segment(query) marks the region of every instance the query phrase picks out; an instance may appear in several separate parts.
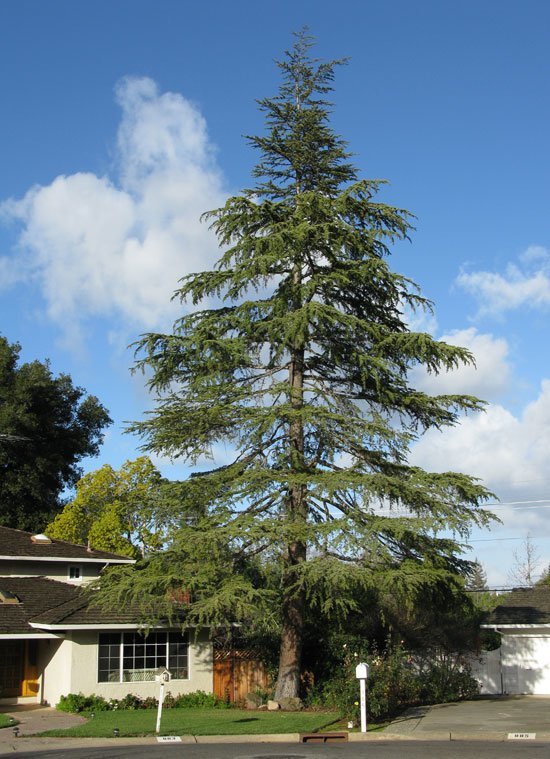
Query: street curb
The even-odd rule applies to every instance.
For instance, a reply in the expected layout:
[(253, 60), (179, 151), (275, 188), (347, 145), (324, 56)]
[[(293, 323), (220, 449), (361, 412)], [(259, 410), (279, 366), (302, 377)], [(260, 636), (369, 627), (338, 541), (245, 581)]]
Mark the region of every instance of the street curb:
[[(38, 751), (78, 748), (101, 748), (119, 746), (157, 745), (156, 736), (129, 738), (38, 738), (31, 736), (20, 736), (22, 737), (0, 744), (0, 755)], [(348, 733), (348, 742), (399, 742), (414, 741), (453, 742), (465, 741), (508, 742), (508, 732), (478, 732), (474, 733), (445, 731), (419, 732), (405, 734), (381, 731), (363, 733)], [(181, 744), (239, 744), (262, 743), (279, 743), (296, 744), (300, 742), (300, 733), (282, 734), (234, 735), (200, 736), (182, 735)], [(535, 741), (528, 742), (550, 742), (550, 732), (537, 732)]]

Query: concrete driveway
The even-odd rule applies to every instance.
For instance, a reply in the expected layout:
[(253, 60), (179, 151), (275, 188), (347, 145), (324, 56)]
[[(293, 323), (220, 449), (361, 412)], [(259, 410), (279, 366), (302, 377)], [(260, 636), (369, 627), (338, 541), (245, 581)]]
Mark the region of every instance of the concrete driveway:
[(509, 733), (536, 733), (537, 739), (550, 739), (550, 698), (539, 696), (503, 696), (501, 697), (486, 697), (473, 701), (445, 704), (409, 710), (405, 715), (394, 722), (384, 731), (383, 735), (405, 738), (425, 739), (429, 738), (454, 739), (505, 739)]

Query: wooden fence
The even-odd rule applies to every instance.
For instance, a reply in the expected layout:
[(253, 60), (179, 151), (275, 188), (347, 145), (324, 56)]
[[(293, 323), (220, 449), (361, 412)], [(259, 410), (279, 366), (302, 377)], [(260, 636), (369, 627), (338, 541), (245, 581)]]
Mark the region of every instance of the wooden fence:
[(233, 702), (243, 701), (248, 693), (259, 689), (264, 690), (268, 689), (270, 685), (270, 679), (263, 663), (259, 659), (256, 651), (249, 650), (216, 650), (214, 654), (213, 685), (214, 694), (220, 698)]

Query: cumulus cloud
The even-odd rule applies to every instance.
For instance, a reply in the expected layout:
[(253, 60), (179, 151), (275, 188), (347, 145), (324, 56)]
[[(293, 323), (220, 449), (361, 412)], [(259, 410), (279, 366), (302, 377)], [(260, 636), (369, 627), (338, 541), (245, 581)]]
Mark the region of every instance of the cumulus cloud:
[(149, 329), (165, 326), (174, 317), (176, 307), (169, 302), (178, 279), (187, 273), (207, 268), (218, 256), (216, 241), (205, 225), (200, 223), (200, 214), (223, 203), (222, 181), (204, 119), (196, 107), (179, 94), (159, 92), (155, 82), (146, 78), (126, 78), (118, 84), (115, 94), (123, 112), (117, 140), (116, 170), (114, 178), (85, 173), (57, 177), (50, 185), (34, 187), (21, 199), (5, 201), (0, 208), (3, 218), (18, 221), (21, 229), (14, 257), (0, 261), (0, 272), (6, 287), (25, 277), (37, 281), (44, 295), (48, 316), (61, 326), (70, 341), (79, 338), (79, 326), (92, 316), (118, 317), (127, 326)]
[[(440, 432), (431, 429), (411, 450), (411, 459), (413, 463), (432, 471), (462, 471), (478, 477), (505, 502), (522, 501), (496, 511), (504, 518), (508, 528), (516, 528), (521, 531), (543, 525), (546, 532), (550, 535), (550, 511), (539, 507), (547, 496), (550, 466), (550, 380), (542, 380), (538, 397), (530, 403), (517, 415), (498, 404), (490, 405), (486, 412), (464, 418), (456, 427)], [(537, 501), (532, 504), (524, 503), (531, 500)]]
[(543, 309), (550, 307), (550, 251), (540, 246), (530, 246), (519, 258), (519, 263), (509, 263), (506, 267), (504, 273), (485, 271), (461, 272), (456, 280), (456, 284), (474, 296), (479, 304), (477, 316), (492, 315), (499, 315), (522, 306)]
[(468, 349), (474, 357), (475, 364), (462, 365), (449, 372), (442, 372), (437, 375), (429, 374), (422, 368), (415, 370), (412, 379), (413, 385), (431, 394), (453, 394), (457, 393), (474, 395), (485, 400), (490, 400), (500, 395), (509, 388), (511, 377), (511, 368), (508, 358), (509, 349), (506, 339), (497, 338), (490, 334), (479, 333), (476, 328), (455, 330), (438, 338), (451, 345), (460, 346)]

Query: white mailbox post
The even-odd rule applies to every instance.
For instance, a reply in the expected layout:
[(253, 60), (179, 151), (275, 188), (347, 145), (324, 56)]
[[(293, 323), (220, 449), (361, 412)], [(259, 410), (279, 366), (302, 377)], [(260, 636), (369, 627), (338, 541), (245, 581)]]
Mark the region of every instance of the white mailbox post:
[(360, 687), (360, 705), (361, 727), (361, 732), (366, 734), (367, 728), (366, 696), (366, 682), (368, 678), (369, 670), (369, 665), (365, 663), (359, 663), (356, 667), (356, 677), (359, 681)]
[(160, 726), (162, 713), (162, 709), (164, 697), (164, 689), (165, 683), (170, 682), (171, 674), (167, 669), (161, 667), (156, 670), (155, 680), (160, 683), (156, 728), (156, 733), (160, 733)]

